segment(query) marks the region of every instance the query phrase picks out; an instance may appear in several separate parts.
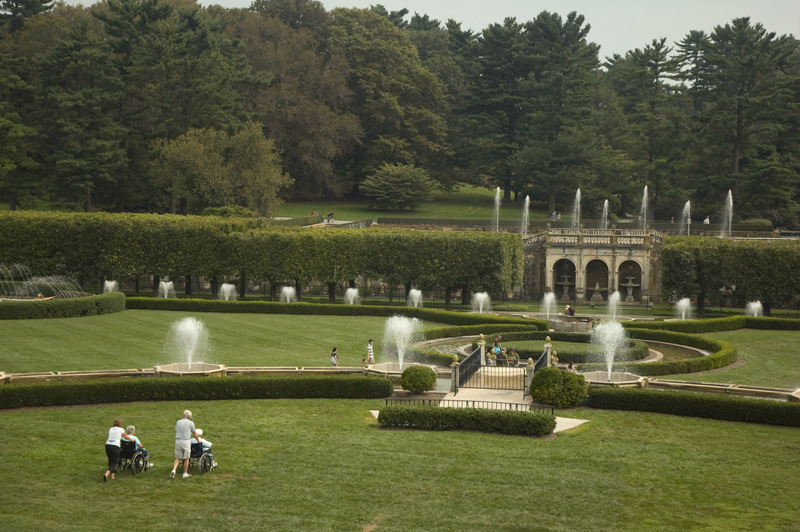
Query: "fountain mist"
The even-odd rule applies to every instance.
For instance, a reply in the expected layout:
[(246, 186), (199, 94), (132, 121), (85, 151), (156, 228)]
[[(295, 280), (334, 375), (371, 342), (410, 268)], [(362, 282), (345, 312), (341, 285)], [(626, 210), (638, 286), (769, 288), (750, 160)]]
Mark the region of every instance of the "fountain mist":
[(529, 222), (529, 213), (530, 197), (526, 195), (523, 209), (520, 229), (520, 233), (523, 238), (528, 235), (527, 234)]
[(682, 320), (691, 319), (691, 302), (689, 298), (682, 298), (676, 303), (675, 308), (676, 317)]
[(422, 336), (422, 323), (415, 318), (409, 318), (404, 316), (396, 315), (388, 318), (385, 325), (382, 348), (385, 352), (387, 351), (397, 356), (400, 366), (398, 367), (402, 370), (404, 357), (408, 346)]
[(411, 289), (408, 294), (407, 301), (407, 306), (416, 307), (423, 307), (422, 296), (422, 292), (417, 289)]
[(721, 238), (731, 237), (732, 226), (733, 206), (732, 192), (729, 189), (726, 199), (724, 207), (722, 222), (722, 229), (720, 235)]
[(232, 284), (228, 283), (223, 283), (220, 287), (218, 294), (218, 298), (226, 301), (235, 300), (237, 299), (236, 287)]
[(280, 299), (281, 302), (292, 303), (297, 301), (296, 289), (292, 286), (283, 286), (281, 290)]
[(190, 371), (192, 363), (196, 358), (199, 363), (202, 356), (204, 358), (208, 351), (209, 343), (209, 334), (203, 322), (193, 317), (187, 317), (173, 323), (170, 328), (165, 346), (167, 356), (180, 358), (188, 364)]
[(358, 288), (348, 288), (345, 293), (345, 303), (349, 305), (356, 305), (360, 304), (360, 296)]
[(745, 315), (752, 317), (763, 317), (763, 306), (760, 301), (756, 300), (757, 301), (752, 301), (747, 303), (745, 310)]
[(601, 224), (600, 229), (604, 230), (608, 230), (608, 208), (609, 206), (607, 198), (603, 204), (601, 219)]
[(494, 231), (499, 233), (499, 222), (501, 199), (501, 188), (497, 186), (494, 201)]
[(648, 199), (648, 187), (649, 186), (645, 185), (643, 192), (642, 200), (640, 210), (640, 214), (642, 222), (642, 229), (645, 230), (647, 229), (647, 221)]
[(552, 291), (545, 293), (545, 294), (541, 302), (541, 311), (544, 312), (548, 321), (550, 320), (550, 315), (554, 308), (556, 300), (555, 294)]
[(628, 347), (628, 338), (625, 330), (619, 322), (612, 321), (602, 323), (593, 329), (591, 335), (591, 343), (602, 346), (604, 359), (606, 364), (609, 382), (611, 379), (611, 371), (617, 354), (617, 350)]
[(174, 283), (171, 281), (165, 281), (161, 280), (159, 284), (158, 293), (158, 297), (163, 298), (174, 298), (175, 294)]
[(682, 236), (685, 230), (687, 235), (690, 235), (691, 223), (691, 204), (688, 199), (684, 206), (681, 216), (679, 232)]
[(472, 310), (480, 313), (491, 310), (490, 297), (487, 292), (478, 292), (473, 294), (471, 300), (471, 306)]
[(105, 280), (104, 283), (102, 292), (105, 293), (115, 292), (119, 291), (118, 282), (114, 280), (108, 281), (110, 280)]
[(581, 192), (580, 188), (578, 188), (575, 195), (572, 211), (572, 222), (571, 227), (574, 229), (578, 229), (580, 226), (581, 204)]
[(616, 316), (618, 307), (621, 299), (621, 295), (618, 291), (614, 291), (608, 298), (608, 311), (612, 321), (616, 321)]

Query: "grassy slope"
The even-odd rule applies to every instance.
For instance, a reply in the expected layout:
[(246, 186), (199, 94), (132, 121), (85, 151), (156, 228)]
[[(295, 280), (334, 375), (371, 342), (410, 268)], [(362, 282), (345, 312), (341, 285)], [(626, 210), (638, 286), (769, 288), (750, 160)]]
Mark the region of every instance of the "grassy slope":
[(382, 359), (381, 346), (386, 317), (345, 317), (172, 312), (128, 310), (118, 314), (66, 319), (24, 320), (0, 320), (0, 371), (11, 372), (53, 371), (85, 369), (139, 368), (183, 360), (165, 353), (164, 346), (171, 323), (187, 316), (193, 316), (203, 321), (209, 331), (211, 351), (204, 361), (234, 366), (328, 366), (330, 350), (336, 345), (339, 349), (339, 364), (346, 366), (359, 366), (365, 354), (368, 338), (375, 338), (377, 361)]
[[(578, 429), (549, 440), (460, 432), (436, 433), (379, 429), (368, 410), (381, 407), (381, 401), (274, 400), (108, 405), (83, 408), (0, 412), (0, 451), (4, 485), (0, 493), (0, 519), (6, 530), (107, 530), (109, 522), (130, 522), (139, 529), (160, 530), (200, 527), (206, 530), (358, 531), (376, 524), (379, 531), (575, 531), (796, 530), (800, 509), (796, 502), (800, 461), (797, 429), (732, 423), (651, 414), (578, 410), (566, 415), (592, 420)], [(214, 445), (220, 470), (186, 480), (168, 480), (175, 421), (187, 406)], [(99, 477), (106, 467), (103, 446), (111, 420), (118, 415), (134, 425), (157, 466), (137, 478), (124, 471), (118, 480), (104, 484)], [(58, 445), (59, 434), (67, 445)]]
[[(489, 220), (494, 218), (494, 190), (466, 185), (456, 192), (450, 193), (435, 192), (433, 201), (425, 203), (415, 210), (411, 211), (382, 210), (369, 208), (367, 201), (338, 200), (326, 200), (291, 202), (280, 207), (276, 215), (283, 217), (297, 217), (308, 216), (313, 209), (324, 215), (331, 211), (335, 212), (335, 220), (358, 220), (370, 218), (374, 220), (381, 217), (429, 218), (468, 219), (480, 219)], [(509, 220), (521, 219), (522, 201), (501, 204), (500, 219)], [(530, 210), (531, 220), (538, 218), (543, 219), (547, 217), (545, 212)], [(561, 219), (565, 219), (564, 212)]]

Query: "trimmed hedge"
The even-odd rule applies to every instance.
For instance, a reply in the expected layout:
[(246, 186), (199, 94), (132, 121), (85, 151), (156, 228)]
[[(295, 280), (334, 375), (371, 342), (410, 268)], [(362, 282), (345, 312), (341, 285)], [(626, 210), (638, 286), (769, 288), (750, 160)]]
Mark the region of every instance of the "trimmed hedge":
[(442, 408), (431, 406), (386, 406), (380, 409), (378, 423), (383, 427), (402, 428), (424, 430), (461, 430), (531, 436), (545, 436), (553, 433), (556, 423), (554, 416), (540, 413), (481, 409), (451, 408)]
[(627, 329), (654, 329), (688, 333), (703, 333), (735, 330), (745, 328), (771, 330), (800, 330), (800, 319), (763, 317), (757, 318), (742, 316), (732, 316), (728, 317), (693, 320), (672, 321), (632, 322), (623, 322), (622, 325)]
[(114, 292), (100, 295), (72, 298), (45, 300), (21, 301), (8, 300), (0, 302), (0, 319), (31, 319), (79, 317), (112, 313), (126, 310), (126, 296), (120, 292)]
[(587, 393), (588, 385), (583, 376), (556, 368), (550, 367), (537, 371), (531, 382), (530, 391), (533, 401), (554, 406), (558, 408), (577, 406), (583, 402)]
[(784, 426), (800, 427), (800, 404), (761, 399), (738, 397), (717, 394), (692, 392), (647, 390), (628, 388), (592, 388), (589, 393), (588, 406), (600, 409), (653, 412), (675, 415)]
[(385, 398), (393, 394), (393, 385), (388, 379), (368, 376), (325, 376), (321, 375), (293, 376), (258, 377), (244, 376), (217, 378), (206, 377), (144, 378), (125, 380), (113, 379), (77, 382), (69, 381), (28, 384), (12, 384), (0, 386), (0, 409), (86, 404), (115, 403), (141, 401), (260, 399), (298, 398), (327, 398), (360, 399)]
[(401, 374), (400, 383), (402, 388), (415, 394), (419, 394), (434, 389), (436, 386), (437, 375), (430, 367), (419, 365), (412, 365), (405, 369)]
[(391, 316), (399, 314), (424, 320), (455, 325), (482, 325), (484, 329), (497, 324), (536, 325), (535, 321), (522, 318), (467, 313), (416, 307), (402, 307), (375, 305), (349, 305), (306, 303), (288, 303), (264, 301), (233, 301), (180, 298), (129, 297), (127, 301), (127, 309), (163, 310), (174, 311), (198, 312), (288, 314), (347, 316)]

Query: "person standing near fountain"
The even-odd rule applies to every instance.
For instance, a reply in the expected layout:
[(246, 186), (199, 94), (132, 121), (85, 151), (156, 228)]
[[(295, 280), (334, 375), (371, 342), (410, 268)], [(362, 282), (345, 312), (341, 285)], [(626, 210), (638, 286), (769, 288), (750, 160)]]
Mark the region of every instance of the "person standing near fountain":
[(170, 480), (176, 476), (176, 470), (181, 460), (183, 460), (183, 473), (182, 478), (187, 478), (191, 476), (188, 472), (189, 460), (191, 452), (191, 439), (195, 438), (199, 444), (202, 440), (196, 432), (194, 423), (191, 421), (192, 413), (190, 410), (185, 410), (181, 419), (177, 421), (176, 426), (175, 449), (175, 459), (174, 464), (169, 476)]
[(338, 366), (338, 352), (337, 347), (333, 347), (333, 349), (330, 358), (330, 362), (332, 366)]
[(373, 339), (369, 339), (368, 345), (367, 348), (367, 364), (371, 365), (375, 364), (374, 353), (373, 343)]
[(704, 225), (709, 225), (710, 223), (710, 217), (708, 216), (707, 215), (703, 222)]

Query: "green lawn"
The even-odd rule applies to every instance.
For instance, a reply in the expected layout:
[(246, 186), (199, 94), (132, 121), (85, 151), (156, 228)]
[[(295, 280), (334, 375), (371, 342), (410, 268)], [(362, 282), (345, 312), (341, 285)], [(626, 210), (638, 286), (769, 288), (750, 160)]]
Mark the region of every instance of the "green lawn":
[[(324, 215), (333, 210), (336, 220), (359, 220), (371, 218), (375, 220), (379, 217), (464, 219), (475, 219), (490, 220), (494, 218), (494, 204), (495, 190), (466, 185), (454, 193), (435, 192), (433, 200), (425, 203), (415, 210), (409, 211), (386, 210), (370, 208), (367, 201), (339, 200), (325, 200), (290, 202), (280, 207), (275, 215), (282, 217), (302, 217), (310, 215), (312, 209)], [(522, 200), (501, 203), (500, 216), (503, 220), (521, 220), (523, 204)], [(543, 210), (530, 210), (530, 220), (547, 218), (547, 213)], [(562, 212), (562, 219), (567, 219), (566, 213)]]
[[(207, 530), (336, 531), (432, 531), (687, 531), (796, 530), (800, 515), (795, 495), (800, 487), (800, 430), (642, 413), (579, 410), (558, 413), (591, 421), (552, 440), (462, 432), (423, 432), (379, 429), (369, 410), (381, 408), (382, 401), (306, 400), (182, 402), (144, 403), (0, 412), (0, 459), (3, 466), (3, 488), (0, 492), (0, 520), (5, 530), (107, 530), (110, 522), (147, 531), (198, 528)], [(175, 423), (184, 407), (193, 409), (195, 421), (213, 443), (220, 468), (206, 476), (169, 480)], [(124, 471), (115, 482), (102, 483), (105, 460), (103, 446), (111, 421), (117, 416), (134, 425), (157, 466), (136, 478)]]
[(711, 382), (731, 383), (795, 389), (800, 387), (800, 352), (797, 347), (800, 340), (800, 331), (776, 331), (743, 329), (735, 331), (708, 333), (704, 335), (730, 342), (736, 346), (740, 357), (744, 359), (745, 363), (736, 367), (708, 373), (677, 375), (673, 378)]
[(360, 366), (369, 339), (374, 338), (376, 359), (382, 362), (381, 346), (386, 317), (351, 317), (254, 314), (203, 313), (127, 310), (120, 313), (79, 318), (28, 320), (0, 320), (0, 371), (11, 372), (55, 371), (86, 369), (142, 368), (183, 360), (165, 352), (165, 344), (171, 323), (185, 317), (193, 316), (203, 321), (209, 332), (211, 351), (204, 361), (234, 366), (323, 366), (329, 364), (329, 355), (333, 346), (339, 347), (339, 364), (345, 366)]

